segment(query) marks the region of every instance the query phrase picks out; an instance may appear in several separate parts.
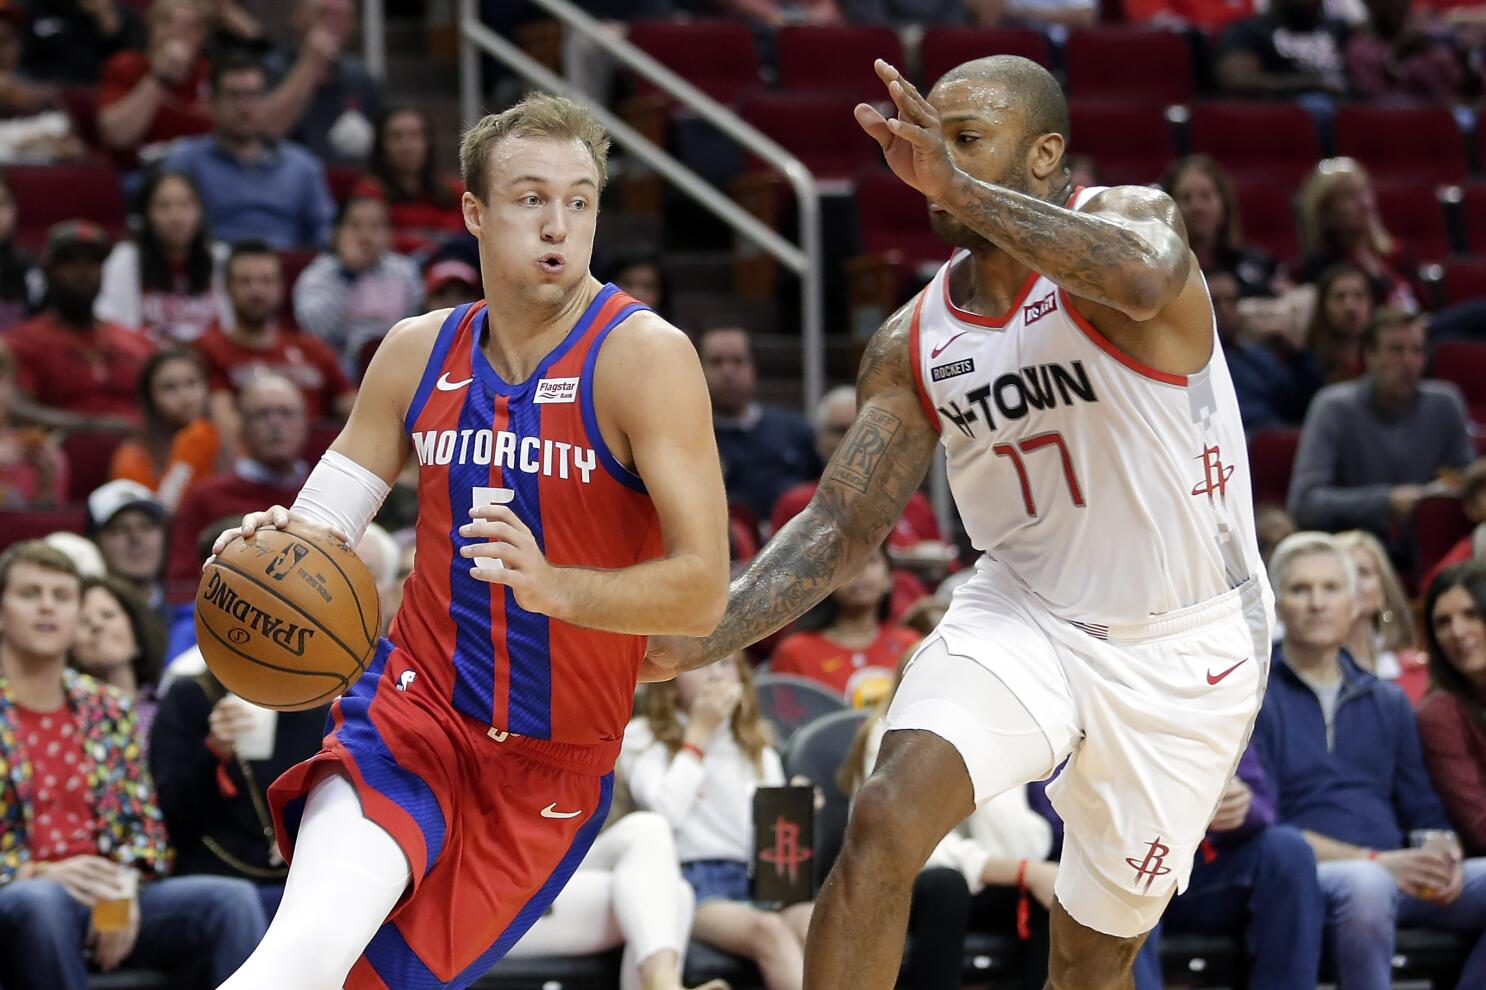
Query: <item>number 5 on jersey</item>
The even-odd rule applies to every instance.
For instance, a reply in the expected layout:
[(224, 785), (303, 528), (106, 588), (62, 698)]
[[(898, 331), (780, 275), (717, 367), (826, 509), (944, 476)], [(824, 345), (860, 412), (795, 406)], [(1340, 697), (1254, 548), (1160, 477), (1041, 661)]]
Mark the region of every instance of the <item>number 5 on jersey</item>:
[(1035, 519), (1038, 514), (1023, 456), (1048, 447), (1056, 447), (1061, 457), (1063, 472), (1073, 505), (1082, 508), (1086, 505), (1068, 447), (1062, 434), (1055, 430), (1023, 438), (1014, 445), (1007, 443), (996, 443), (992, 448), (994, 455), (1010, 458), (1017, 472), (1027, 515)]
[[(472, 488), (472, 503), (471, 510), (486, 505), (499, 505), (508, 504), (513, 501), (515, 493), (513, 489), (497, 487), (476, 486)], [(485, 557), (473, 557), (476, 566), (490, 568), (500, 568), (504, 565), (498, 559)]]

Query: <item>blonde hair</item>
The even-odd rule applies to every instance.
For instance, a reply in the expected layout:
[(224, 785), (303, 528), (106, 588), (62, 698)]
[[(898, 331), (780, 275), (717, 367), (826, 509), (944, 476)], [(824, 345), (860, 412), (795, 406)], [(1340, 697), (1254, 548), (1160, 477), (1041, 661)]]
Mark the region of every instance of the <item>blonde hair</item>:
[(563, 141), (576, 140), (583, 144), (592, 157), (598, 172), (598, 185), (600, 193), (607, 181), (607, 156), (611, 142), (602, 126), (590, 111), (577, 102), (560, 96), (533, 92), (501, 113), (487, 115), (463, 133), (460, 149), (460, 168), (464, 186), (481, 202), (487, 201), (490, 155), (495, 146), (507, 137), (543, 138)]
[[(1349, 180), (1360, 181), (1370, 194), (1373, 186), (1369, 172), (1353, 158), (1339, 157), (1324, 160), (1318, 163), (1303, 187), (1300, 198), (1301, 230), (1304, 250), (1309, 254), (1328, 254), (1334, 249), (1325, 226), (1325, 216), (1332, 198), (1343, 183)], [(1394, 245), (1393, 239), (1384, 226), (1374, 205), (1369, 206), (1369, 240), (1374, 251), (1385, 256), (1392, 253)]]
[(1335, 538), (1338, 545), (1349, 553), (1356, 549), (1362, 549), (1370, 555), (1377, 573), (1383, 595), (1383, 609), (1370, 619), (1373, 627), (1381, 638), (1383, 651), (1396, 651), (1415, 646), (1415, 632), (1412, 611), (1408, 598), (1382, 544), (1375, 535), (1365, 531), (1353, 530), (1338, 534)]
[[(753, 764), (756, 773), (763, 775), (763, 751), (773, 744), (773, 729), (762, 717), (751, 668), (740, 653), (717, 662), (734, 664), (739, 677), (741, 696), (731, 718), (732, 735)], [(676, 679), (649, 684), (644, 699), (644, 714), (654, 739), (664, 744), (672, 757), (682, 746), (684, 730), (677, 716), (679, 705), (679, 692)]]

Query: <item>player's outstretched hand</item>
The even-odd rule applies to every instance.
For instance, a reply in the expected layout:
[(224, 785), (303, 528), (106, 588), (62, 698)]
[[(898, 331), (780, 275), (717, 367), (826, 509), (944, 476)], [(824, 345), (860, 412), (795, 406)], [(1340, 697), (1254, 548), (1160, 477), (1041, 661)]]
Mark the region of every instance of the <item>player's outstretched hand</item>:
[(639, 682), (644, 683), (670, 680), (683, 671), (700, 665), (701, 655), (701, 640), (692, 637), (674, 636), (651, 636), (648, 640), (646, 656), (639, 672)]
[(886, 86), (896, 108), (896, 116), (888, 120), (874, 107), (866, 103), (858, 104), (854, 111), (857, 121), (881, 146), (886, 162), (898, 177), (933, 201), (941, 203), (949, 191), (956, 172), (945, 145), (937, 111), (896, 68), (884, 60), (878, 58), (873, 66)]
[(236, 538), (250, 539), (255, 532), (261, 529), (275, 529), (299, 533), (309, 537), (323, 538), (327, 536), (343, 544), (350, 544), (349, 536), (336, 528), (307, 518), (279, 505), (274, 505), (266, 510), (246, 514), (239, 526), (226, 530), (218, 536), (212, 547), (212, 555), (203, 566), (202, 570)]
[(563, 601), (560, 570), (549, 564), (530, 529), (507, 505), (489, 504), (474, 507), (470, 512), (473, 521), (459, 528), (460, 536), (488, 541), (464, 546), (460, 552), (466, 559), (481, 558), (494, 561), (496, 566), (484, 566), (472, 560), (471, 575), (480, 580), (509, 587), (522, 609), (559, 618)]

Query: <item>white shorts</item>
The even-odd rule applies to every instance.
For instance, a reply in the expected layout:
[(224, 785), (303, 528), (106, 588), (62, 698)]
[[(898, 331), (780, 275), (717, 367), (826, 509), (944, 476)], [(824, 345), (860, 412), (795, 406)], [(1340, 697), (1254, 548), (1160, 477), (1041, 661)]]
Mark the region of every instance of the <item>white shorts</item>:
[(1000, 563), (983, 558), (974, 577), (958, 589), (943, 621), (910, 662), (886, 719), (886, 728), (929, 730), (955, 747), (964, 760), (978, 805), (1007, 790), (1050, 775), (1067, 756), (1069, 762), (1047, 793), (1066, 825), (1066, 840), (1055, 891), (1064, 908), (1083, 926), (1119, 937), (1132, 937), (1152, 929), (1173, 894), (1186, 888), (1194, 854), (1249, 738), (1267, 683), (1272, 606), (1262, 575), (1215, 599), (1128, 626), (1093, 626), (1057, 618)]

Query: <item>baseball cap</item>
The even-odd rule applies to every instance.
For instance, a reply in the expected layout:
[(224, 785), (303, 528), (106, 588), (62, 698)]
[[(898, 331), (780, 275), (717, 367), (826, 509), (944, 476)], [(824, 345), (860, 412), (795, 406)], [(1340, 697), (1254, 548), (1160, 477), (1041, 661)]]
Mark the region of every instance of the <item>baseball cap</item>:
[(42, 267), (51, 265), (62, 257), (84, 252), (93, 254), (100, 262), (107, 257), (112, 247), (111, 238), (101, 226), (86, 220), (67, 220), (54, 225), (49, 229), (42, 255)]
[(89, 495), (87, 502), (90, 530), (95, 532), (105, 527), (123, 510), (131, 508), (141, 509), (162, 522), (167, 515), (163, 506), (149, 489), (135, 481), (121, 479), (108, 482), (96, 489)]
[(425, 276), (425, 293), (434, 293), (451, 282), (458, 281), (474, 287), (479, 287), (481, 283), (479, 272), (471, 265), (459, 259), (446, 259), (429, 266)]

